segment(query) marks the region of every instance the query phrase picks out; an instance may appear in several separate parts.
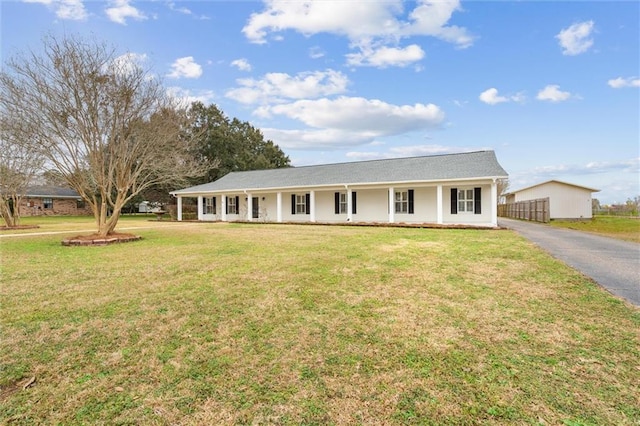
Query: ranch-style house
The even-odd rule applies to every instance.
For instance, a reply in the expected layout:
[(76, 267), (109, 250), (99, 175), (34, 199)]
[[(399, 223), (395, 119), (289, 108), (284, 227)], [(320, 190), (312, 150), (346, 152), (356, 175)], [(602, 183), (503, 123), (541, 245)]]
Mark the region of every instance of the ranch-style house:
[(177, 200), (177, 219), (182, 220), (182, 202), (185, 197), (197, 198), (197, 219), (203, 221), (311, 222), (324, 223), (391, 223), (457, 225), (469, 225), (487, 227), (497, 227), (497, 181), (509, 176), (499, 164), (493, 151), (482, 151), (452, 154), (388, 159), (229, 173), (216, 181), (171, 192)]

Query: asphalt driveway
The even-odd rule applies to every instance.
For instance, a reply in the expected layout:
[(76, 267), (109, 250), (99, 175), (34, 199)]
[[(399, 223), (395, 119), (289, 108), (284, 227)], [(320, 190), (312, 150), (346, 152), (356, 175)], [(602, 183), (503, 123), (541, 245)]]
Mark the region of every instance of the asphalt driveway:
[(636, 306), (640, 306), (640, 244), (613, 239), (579, 231), (557, 228), (543, 224), (503, 218), (499, 218), (498, 224), (502, 227), (512, 229), (558, 259), (589, 277), (613, 294), (628, 301)]

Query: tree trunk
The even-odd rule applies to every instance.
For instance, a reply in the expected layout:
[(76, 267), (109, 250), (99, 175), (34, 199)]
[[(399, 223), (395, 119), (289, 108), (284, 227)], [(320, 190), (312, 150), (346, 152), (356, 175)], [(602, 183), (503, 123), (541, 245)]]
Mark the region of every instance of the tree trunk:
[(20, 220), (19, 208), (19, 204), (22, 198), (20, 197), (11, 196), (7, 198), (2, 198), (0, 201), (0, 216), (5, 222), (7, 227), (15, 227), (19, 226)]

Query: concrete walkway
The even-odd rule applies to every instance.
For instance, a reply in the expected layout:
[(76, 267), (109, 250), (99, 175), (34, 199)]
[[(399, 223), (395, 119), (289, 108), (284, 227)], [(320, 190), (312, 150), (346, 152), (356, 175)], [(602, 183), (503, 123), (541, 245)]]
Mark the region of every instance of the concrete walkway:
[(503, 218), (499, 218), (498, 222), (499, 226), (514, 230), (558, 259), (589, 277), (613, 294), (628, 301), (636, 306), (640, 306), (640, 244), (613, 239), (584, 232), (553, 227), (543, 224)]

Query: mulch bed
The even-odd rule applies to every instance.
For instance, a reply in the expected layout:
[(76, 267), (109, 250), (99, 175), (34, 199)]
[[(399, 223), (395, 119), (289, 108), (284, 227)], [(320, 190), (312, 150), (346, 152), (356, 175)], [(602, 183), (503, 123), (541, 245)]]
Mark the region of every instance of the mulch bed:
[(62, 245), (67, 246), (100, 246), (136, 241), (142, 239), (142, 237), (137, 235), (122, 233), (115, 233), (107, 235), (105, 238), (96, 234), (86, 235), (79, 235), (62, 240)]

